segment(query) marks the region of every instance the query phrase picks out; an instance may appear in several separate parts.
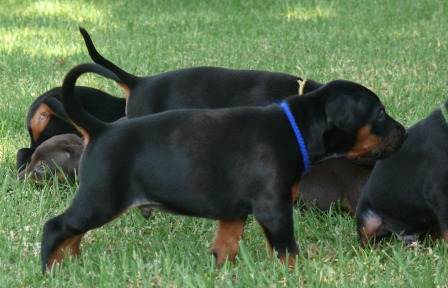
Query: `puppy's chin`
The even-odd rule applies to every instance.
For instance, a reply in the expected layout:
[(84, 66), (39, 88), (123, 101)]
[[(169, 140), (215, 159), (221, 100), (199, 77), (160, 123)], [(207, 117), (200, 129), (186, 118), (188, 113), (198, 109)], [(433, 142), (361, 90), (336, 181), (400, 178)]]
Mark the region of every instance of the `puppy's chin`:
[(348, 158), (353, 161), (356, 162), (363, 164), (373, 163), (372, 165), (374, 164), (376, 160), (381, 160), (387, 158), (392, 155), (398, 152), (401, 147), (403, 142), (397, 142), (397, 143), (393, 145), (389, 145), (386, 147), (382, 147), (367, 154), (360, 155), (349, 157)]
[(350, 157), (345, 153), (339, 153), (335, 152), (335, 153), (319, 156), (311, 160), (313, 165), (319, 164), (328, 160), (339, 158), (346, 158), (350, 160), (355, 164), (361, 166), (374, 166), (377, 160), (383, 159), (389, 156), (389, 154), (377, 154), (365, 156), (357, 157)]
[(346, 157), (346, 153), (342, 153), (334, 152), (335, 153), (326, 154), (314, 157), (311, 161), (312, 165), (320, 164), (321, 163), (331, 159), (340, 158)]
[(377, 160), (381, 160), (390, 156), (390, 153), (370, 153), (372, 154), (367, 154), (359, 156), (348, 156), (347, 158), (355, 163), (362, 165), (369, 165), (370, 162), (373, 167), (373, 165)]
[(350, 160), (355, 164), (360, 166), (373, 167), (378, 159), (374, 158), (372, 158), (366, 157), (368, 158), (353, 158), (348, 160)]

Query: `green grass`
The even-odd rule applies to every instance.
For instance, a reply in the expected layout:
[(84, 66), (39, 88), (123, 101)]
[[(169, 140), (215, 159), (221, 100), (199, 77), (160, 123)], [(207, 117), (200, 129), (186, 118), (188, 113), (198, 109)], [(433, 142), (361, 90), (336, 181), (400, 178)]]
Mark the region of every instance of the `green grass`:
[[(253, 219), (249, 219), (236, 264), (216, 268), (208, 251), (211, 246), (216, 222), (158, 213), (146, 221), (136, 210), (100, 229), (88, 233), (84, 238), (81, 257), (64, 262), (62, 270), (54, 277), (40, 275), (40, 240), (43, 223), (68, 207), (76, 189), (75, 185), (56, 184), (39, 187), (17, 181), (14, 169), (15, 153), (29, 142), (25, 127), (26, 111), (34, 99), (48, 89), (60, 85), (66, 72), (76, 64), (90, 61), (77, 28), (81, 25), (88, 30), (101, 53), (131, 73), (148, 75), (184, 67), (212, 65), (234, 68), (282, 71), (322, 81), (341, 78), (362, 83), (376, 92), (394, 117), (408, 126), (423, 118), (447, 99), (448, 85), (448, 2), (442, 0), (389, 1), (385, 0), (243, 1), (180, 1), (176, 0), (126, 1), (3, 0), (0, 6), (0, 139), (0, 281), (2, 287), (58, 287), (63, 286), (94, 287), (213, 287), (341, 286), (414, 287), (442, 287), (448, 283), (448, 252), (444, 242), (405, 248), (400, 241), (392, 241), (378, 250), (360, 249), (356, 241), (355, 224), (352, 218), (336, 213), (322, 213), (309, 205), (297, 207), (295, 215), (295, 233), (301, 252), (296, 270), (289, 271), (279, 261), (271, 259), (261, 230)], [(114, 84), (98, 77), (88, 76), (81, 79), (80, 83), (103, 89), (118, 96), (124, 95)]]

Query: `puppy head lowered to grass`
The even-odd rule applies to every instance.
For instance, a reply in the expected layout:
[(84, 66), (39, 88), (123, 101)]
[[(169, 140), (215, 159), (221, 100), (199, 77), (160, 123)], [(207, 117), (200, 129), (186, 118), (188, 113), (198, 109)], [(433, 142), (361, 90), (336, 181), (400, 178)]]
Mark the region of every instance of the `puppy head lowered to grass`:
[(82, 138), (74, 134), (64, 134), (55, 136), (47, 140), (40, 145), (33, 154), (29, 165), (19, 173), (19, 179), (22, 181), (29, 179), (34, 182), (38, 183), (46, 179), (50, 179), (55, 174), (60, 180), (64, 180), (66, 178), (74, 180), (76, 168), (77, 170), (83, 149)]

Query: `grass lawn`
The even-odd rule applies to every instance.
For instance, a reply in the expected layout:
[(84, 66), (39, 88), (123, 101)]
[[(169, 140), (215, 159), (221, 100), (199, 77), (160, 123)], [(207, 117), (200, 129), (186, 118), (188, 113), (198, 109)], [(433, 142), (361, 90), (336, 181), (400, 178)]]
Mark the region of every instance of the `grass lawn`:
[[(274, 0), (182, 1), (176, 0), (130, 1), (2, 0), (0, 7), (0, 158), (0, 287), (159, 287), (254, 287), (309, 286), (446, 287), (448, 280), (448, 252), (444, 242), (406, 247), (395, 239), (377, 250), (360, 249), (356, 239), (354, 219), (336, 212), (322, 213), (309, 204), (298, 204), (295, 210), (295, 234), (301, 252), (296, 269), (289, 270), (277, 260), (271, 260), (262, 231), (253, 218), (249, 219), (236, 264), (217, 268), (207, 249), (211, 248), (216, 222), (177, 216), (157, 212), (146, 221), (136, 209), (99, 230), (90, 231), (83, 239), (81, 257), (63, 262), (63, 267), (55, 277), (41, 276), (40, 243), (43, 223), (69, 206), (77, 185), (60, 184), (39, 186), (18, 182), (15, 171), (15, 156), (18, 149), (29, 145), (25, 124), (26, 111), (34, 99), (46, 90), (61, 85), (63, 76), (74, 65), (90, 61), (77, 27), (86, 27), (101, 53), (126, 70), (137, 75), (149, 75), (184, 67), (211, 65), (233, 68), (281, 71), (324, 82), (334, 79), (347, 79), (361, 83), (377, 93), (393, 117), (409, 127), (448, 99), (448, 2), (444, 0), (391, 1), (387, 0), (308, 0), (304, 1)], [(113, 82), (91, 75), (80, 78), (79, 84), (100, 88), (121, 98), (124, 94)]]

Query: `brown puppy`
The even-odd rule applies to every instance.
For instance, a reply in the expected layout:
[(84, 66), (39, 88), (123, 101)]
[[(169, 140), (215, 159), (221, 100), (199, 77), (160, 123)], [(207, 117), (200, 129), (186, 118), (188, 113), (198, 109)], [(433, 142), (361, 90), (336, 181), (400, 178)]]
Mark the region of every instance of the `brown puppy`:
[(324, 211), (329, 210), (331, 205), (340, 201), (342, 211), (347, 212), (353, 216), (362, 190), (371, 174), (374, 165), (357, 165), (352, 161), (344, 158), (332, 159), (318, 165), (311, 167), (309, 172), (304, 174), (299, 185), (299, 196), (307, 202), (314, 203), (317, 208)]
[(61, 180), (68, 178), (73, 180), (79, 164), (83, 148), (83, 142), (82, 138), (74, 134), (61, 134), (53, 137), (45, 141), (36, 149), (31, 158), (30, 164), (23, 170), (19, 174), (19, 178), (22, 182), (27, 178), (35, 182), (40, 182), (46, 179), (50, 179), (53, 173)]
[[(64, 134), (74, 134), (81, 135), (69, 121), (60, 101), (61, 93), (61, 87), (56, 87), (44, 93), (34, 100), (30, 106), (27, 113), (26, 122), (27, 129), (30, 137), (30, 148), (21, 148), (17, 153), (16, 169), (20, 172), (30, 163), (33, 154), (39, 145), (54, 136)], [(125, 116), (125, 99), (117, 98), (103, 91), (93, 88), (79, 86), (75, 88), (75, 92), (80, 98), (82, 105), (89, 113), (106, 122), (112, 122), (120, 118)], [(65, 163), (57, 163), (61, 166)]]
[[(298, 250), (293, 231), (292, 202), (298, 194), (297, 186), (301, 175), (306, 170), (310, 162), (316, 164), (329, 159), (340, 157), (362, 157), (384, 158), (395, 152), (405, 139), (405, 128), (388, 116), (377, 96), (365, 87), (349, 81), (332, 81), (308, 95), (288, 97), (281, 105), (274, 104), (259, 108), (254, 107), (208, 110), (175, 110), (138, 118), (112, 125), (97, 120), (82, 109), (73, 92), (77, 78), (85, 72), (94, 72), (119, 82), (119, 78), (110, 71), (101, 66), (93, 64), (83, 64), (72, 69), (65, 78), (62, 91), (64, 107), (71, 120), (84, 136), (86, 144), (79, 174), (80, 184), (71, 206), (62, 214), (48, 221), (44, 226), (42, 241), (42, 272), (64, 258), (64, 251), (76, 255), (80, 252), (79, 245), (84, 234), (113, 220), (131, 208), (144, 205), (178, 214), (219, 220), (223, 223), (243, 223), (248, 214), (253, 214), (263, 229), (271, 249), (277, 251), (279, 259), (292, 265)], [(238, 248), (226, 246), (225, 226), (221, 225), (218, 232), (217, 263), (222, 263), (228, 257), (232, 262)], [(122, 170), (127, 171), (127, 177), (123, 177)]]

